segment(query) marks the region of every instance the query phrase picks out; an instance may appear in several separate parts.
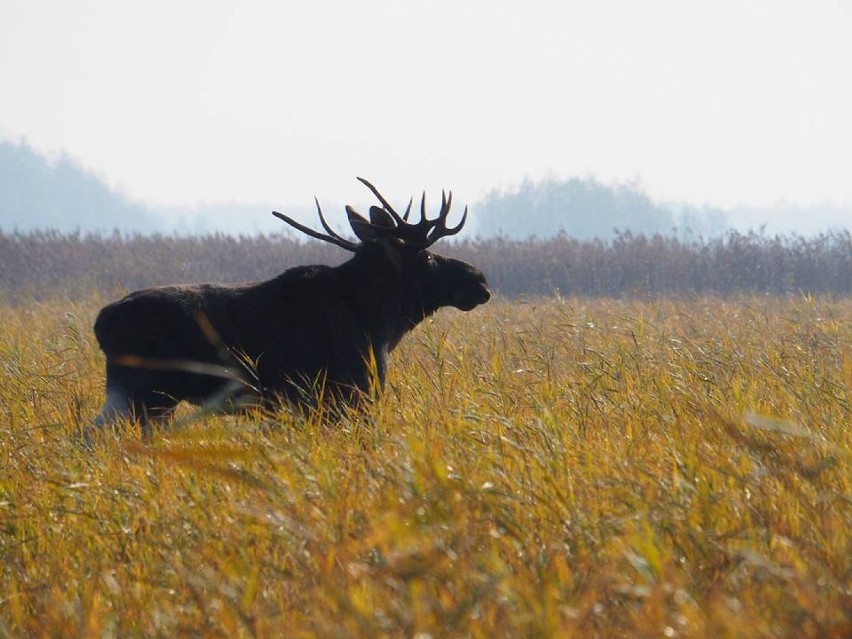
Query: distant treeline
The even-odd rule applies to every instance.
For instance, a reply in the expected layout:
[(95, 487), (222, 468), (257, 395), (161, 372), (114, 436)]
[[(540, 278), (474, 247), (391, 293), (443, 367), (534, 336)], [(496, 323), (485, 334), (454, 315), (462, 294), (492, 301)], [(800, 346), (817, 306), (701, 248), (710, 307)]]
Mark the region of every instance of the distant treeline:
[(84, 168), (79, 162), (66, 155), (51, 161), (22, 140), (16, 143), (0, 140), (0, 229), (27, 231), (48, 228), (71, 232), (78, 229), (89, 231), (111, 229), (118, 225), (124, 230), (151, 233), (162, 228), (162, 220), (145, 206), (129, 199), (106, 184), (101, 177)]
[(582, 240), (617, 237), (617, 229), (650, 235), (658, 233), (672, 235), (675, 228), (680, 236), (716, 236), (724, 232), (726, 225), (726, 216), (723, 210), (707, 206), (700, 207), (683, 204), (663, 204), (653, 201), (636, 183), (618, 184), (605, 184), (593, 178), (570, 178), (565, 180), (547, 179), (537, 183), (527, 179), (514, 190), (492, 190), (476, 207), (476, 230), (479, 236), (488, 238), (501, 236), (517, 239), (532, 237), (550, 239), (563, 232)]
[[(770, 293), (829, 293), (848, 296), (852, 291), (852, 235), (847, 231), (830, 232), (813, 237), (731, 233), (708, 240), (685, 240), (670, 236), (620, 234), (613, 240), (582, 241), (562, 235), (550, 239), (519, 241), (504, 239), (457, 243), (447, 242), (437, 247), (438, 252), (470, 261), (485, 272), (493, 289), (505, 296), (564, 294), (593, 296)], [(313, 263), (338, 264), (350, 254), (316, 240), (302, 243), (284, 236), (234, 237), (220, 234), (198, 237), (61, 234), (57, 232), (0, 233), (0, 294), (5, 300), (87, 294), (97, 291), (111, 298), (119, 292), (157, 284), (207, 281), (236, 282), (268, 278), (293, 265)]]

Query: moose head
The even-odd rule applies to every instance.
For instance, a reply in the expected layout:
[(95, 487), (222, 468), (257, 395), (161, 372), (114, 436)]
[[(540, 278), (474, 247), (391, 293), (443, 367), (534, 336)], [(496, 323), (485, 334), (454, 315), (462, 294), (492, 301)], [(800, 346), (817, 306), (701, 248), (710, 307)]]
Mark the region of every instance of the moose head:
[(447, 220), (452, 204), (452, 192), (442, 192), (441, 207), (436, 218), (428, 220), (426, 210), (426, 195), (424, 191), (420, 204), (420, 215), (418, 223), (409, 223), (413, 198), (401, 216), (373, 185), (364, 178), (358, 178), (377, 198), (383, 206), (370, 206), (369, 221), (351, 206), (345, 207), (352, 230), (361, 243), (354, 243), (336, 234), (324, 217), (318, 199), (316, 205), (320, 221), (327, 234), (317, 232), (276, 211), (274, 215), (311, 237), (332, 243), (356, 254), (363, 253), (382, 254), (390, 269), (398, 274), (404, 299), (418, 308), (412, 310), (412, 318), (420, 311), (427, 315), (444, 306), (452, 306), (467, 311), (489, 300), (490, 295), (484, 275), (472, 266), (462, 261), (437, 255), (428, 250), (439, 239), (457, 234), (464, 226), (469, 211), (466, 206), (459, 224), (451, 228), (447, 228)]
[[(272, 214), (310, 237), (334, 244), (354, 255), (338, 267), (319, 265), (295, 267), (268, 281), (235, 285), (208, 284), (158, 287), (138, 291), (102, 309), (95, 322), (94, 332), (106, 356), (107, 400), (95, 424), (103, 425), (124, 418), (138, 419), (145, 430), (150, 420), (166, 417), (182, 399), (199, 404), (222, 396), (224, 388), (242, 401), (247, 396), (267, 402), (283, 400), (302, 405), (310, 402), (304, 386), (322, 379), (323, 399), (355, 403), (373, 388), (375, 375), (383, 387), (390, 353), (408, 331), (441, 307), (451, 306), (468, 311), (489, 300), (490, 294), (484, 275), (469, 263), (431, 253), (430, 248), (438, 239), (459, 233), (467, 218), (467, 207), (457, 225), (447, 226), (453, 195), (444, 193), (437, 218), (427, 217), (425, 192), (421, 198), (419, 221), (410, 221), (413, 198), (401, 216), (369, 181), (358, 178), (378, 199), (381, 205), (369, 208), (369, 220), (347, 205), (346, 213), (357, 242), (342, 237), (331, 228), (315, 200), (323, 234), (277, 211)], [(220, 372), (236, 370), (235, 361), (252, 363), (251, 381), (232, 393), (235, 381)]]

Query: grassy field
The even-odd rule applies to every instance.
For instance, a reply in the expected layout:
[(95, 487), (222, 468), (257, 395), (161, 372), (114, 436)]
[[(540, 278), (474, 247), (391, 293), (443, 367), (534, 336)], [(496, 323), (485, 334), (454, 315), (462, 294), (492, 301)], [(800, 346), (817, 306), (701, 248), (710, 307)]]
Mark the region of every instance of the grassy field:
[(103, 398), (103, 363), (90, 330), (100, 299), (81, 299), (0, 307), (0, 636), (444, 637), (852, 637), (852, 300), (752, 297), (732, 300), (697, 298), (669, 301), (550, 299), (511, 303), (498, 300), (470, 314), (444, 311), (417, 329), (394, 354), (387, 392), (369, 415), (330, 425), (286, 413), (200, 418), (183, 409), (178, 424), (145, 443), (131, 430), (102, 439), (91, 453), (76, 445), (73, 433), (95, 415)]

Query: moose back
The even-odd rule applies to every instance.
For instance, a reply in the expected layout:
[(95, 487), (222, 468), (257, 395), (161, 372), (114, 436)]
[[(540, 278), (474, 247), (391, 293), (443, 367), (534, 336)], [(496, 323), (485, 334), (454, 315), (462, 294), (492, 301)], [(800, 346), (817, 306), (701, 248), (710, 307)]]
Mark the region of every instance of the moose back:
[(317, 200), (317, 209), (324, 233), (313, 230), (280, 213), (272, 213), (305, 234), (336, 245), (352, 253), (351, 259), (336, 267), (317, 265), (295, 267), (268, 281), (236, 285), (206, 284), (156, 287), (135, 292), (101, 310), (94, 325), (95, 336), (106, 357), (106, 401), (95, 423), (101, 426), (122, 419), (135, 419), (147, 430), (150, 421), (167, 417), (180, 401), (204, 402), (285, 401), (304, 405), (320, 399), (356, 403), (376, 380), (383, 386), (390, 353), (405, 334), (440, 307), (451, 306), (467, 311), (490, 300), (485, 276), (471, 264), (432, 253), (428, 248), (442, 237), (457, 234), (466, 222), (467, 207), (458, 226), (446, 227), (453, 195), (444, 196), (437, 218), (427, 218), (424, 192), (418, 222), (409, 222), (412, 202), (400, 216), (371, 183), (359, 177), (382, 204), (369, 209), (369, 220), (347, 205), (348, 220), (358, 243), (341, 237), (327, 224)]

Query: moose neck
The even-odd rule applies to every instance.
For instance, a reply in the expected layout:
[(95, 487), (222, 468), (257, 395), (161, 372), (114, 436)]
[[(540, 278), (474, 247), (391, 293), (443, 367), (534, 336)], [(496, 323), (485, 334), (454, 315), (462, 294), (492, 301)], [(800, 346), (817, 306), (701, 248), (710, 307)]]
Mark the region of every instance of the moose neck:
[(422, 321), (427, 314), (431, 314), (435, 309), (424, 310), (422, 296), (418, 291), (406, 286), (401, 267), (381, 245), (371, 243), (361, 247), (350, 260), (338, 267), (342, 285), (355, 311), (361, 318), (369, 334), (374, 347), (392, 351), (404, 335)]

